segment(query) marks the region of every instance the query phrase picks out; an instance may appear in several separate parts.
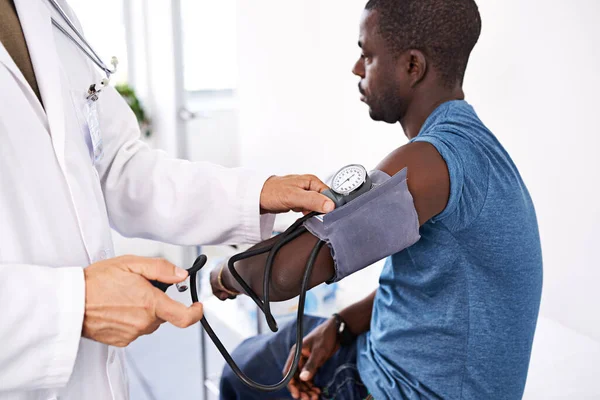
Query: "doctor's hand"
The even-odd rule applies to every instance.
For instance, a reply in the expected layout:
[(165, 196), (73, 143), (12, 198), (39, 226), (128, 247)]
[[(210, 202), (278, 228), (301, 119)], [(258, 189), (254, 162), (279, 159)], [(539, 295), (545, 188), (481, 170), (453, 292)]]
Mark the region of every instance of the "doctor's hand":
[(167, 321), (178, 327), (183, 328), (193, 325), (202, 318), (203, 312), (201, 303), (196, 303), (189, 307), (173, 300), (160, 290), (151, 285), (150, 279), (172, 284), (184, 281), (189, 273), (162, 259), (128, 256), (123, 256), (95, 263), (84, 269), (85, 283), (85, 311), (82, 336), (102, 343), (119, 347), (125, 347), (140, 336), (154, 332), (163, 322)]
[(312, 175), (289, 175), (287, 176), (273, 176), (266, 181), (261, 192), (260, 201), (261, 213), (280, 213), (287, 212), (291, 210), (297, 212), (310, 212), (315, 211), (321, 213), (327, 213), (331, 211), (335, 208), (333, 201), (319, 193), (329, 188), (320, 179)]

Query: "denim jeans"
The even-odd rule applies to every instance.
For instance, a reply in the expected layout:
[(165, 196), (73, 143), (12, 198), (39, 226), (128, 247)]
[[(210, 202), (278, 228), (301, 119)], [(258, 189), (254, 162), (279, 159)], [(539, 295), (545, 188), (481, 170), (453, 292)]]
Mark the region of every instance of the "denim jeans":
[[(296, 321), (284, 326), (275, 334), (257, 336), (246, 340), (233, 352), (232, 356), (242, 371), (255, 381), (265, 384), (273, 384), (278, 382), (283, 378), (282, 371), (290, 351), (296, 340)], [(360, 400), (369, 399), (369, 392), (362, 382), (356, 364), (356, 343), (350, 346), (343, 347), (319, 369), (314, 379), (315, 384), (322, 389), (321, 399)], [(286, 388), (274, 393), (266, 393), (249, 388), (242, 383), (226, 364), (223, 372), (220, 385), (220, 395), (222, 400), (287, 399), (293, 399)], [(305, 315), (304, 324), (305, 335), (325, 321), (325, 319)]]

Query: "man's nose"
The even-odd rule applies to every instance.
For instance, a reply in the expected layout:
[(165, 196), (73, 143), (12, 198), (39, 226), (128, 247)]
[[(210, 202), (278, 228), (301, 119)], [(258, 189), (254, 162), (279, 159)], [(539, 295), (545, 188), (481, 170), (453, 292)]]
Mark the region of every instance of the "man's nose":
[(364, 69), (362, 61), (362, 59), (359, 59), (355, 64), (352, 70), (352, 73), (355, 75), (361, 77), (359, 78), (364, 78)]

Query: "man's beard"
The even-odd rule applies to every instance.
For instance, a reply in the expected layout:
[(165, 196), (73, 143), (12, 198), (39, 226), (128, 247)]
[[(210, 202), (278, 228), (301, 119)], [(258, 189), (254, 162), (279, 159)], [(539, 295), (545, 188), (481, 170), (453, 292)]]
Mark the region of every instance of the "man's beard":
[(367, 104), (369, 107), (369, 113), (371, 118), (375, 121), (381, 121), (392, 124), (399, 121), (400, 102), (397, 96), (393, 95), (391, 90), (381, 96), (375, 97), (377, 98), (367, 99)]

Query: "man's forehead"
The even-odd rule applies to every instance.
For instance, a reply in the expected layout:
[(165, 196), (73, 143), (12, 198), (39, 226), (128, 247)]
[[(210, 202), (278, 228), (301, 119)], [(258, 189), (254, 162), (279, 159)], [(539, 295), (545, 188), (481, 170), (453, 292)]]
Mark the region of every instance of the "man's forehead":
[(378, 12), (374, 10), (363, 10), (363, 13), (361, 15), (359, 31), (359, 46), (362, 47), (367, 39), (371, 39), (372, 40), (376, 32), (378, 16)]

